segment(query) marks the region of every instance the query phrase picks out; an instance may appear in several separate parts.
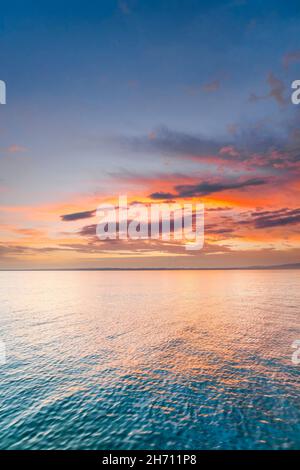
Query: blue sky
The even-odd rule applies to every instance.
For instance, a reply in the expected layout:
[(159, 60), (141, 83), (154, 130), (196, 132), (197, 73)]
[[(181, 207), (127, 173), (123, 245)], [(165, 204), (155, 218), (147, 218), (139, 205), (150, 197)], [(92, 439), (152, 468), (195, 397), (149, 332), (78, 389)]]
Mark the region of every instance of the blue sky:
[[(298, 109), (279, 100), (288, 100), (291, 82), (299, 76), (299, 32), (300, 2), (244, 0), (221, 1), (169, 0), (103, 0), (98, 2), (68, 1), (14, 1), (1, 5), (0, 26), (0, 78), (7, 82), (7, 105), (0, 108), (1, 130), (0, 166), (2, 187), (1, 198), (5, 206), (25, 204), (50, 203), (68, 198), (75, 194), (96, 193), (113, 189), (117, 193), (120, 186), (118, 175), (126, 174), (144, 177), (175, 174), (190, 174), (195, 170), (193, 161), (174, 159), (172, 150), (165, 142), (166, 135), (185, 140), (197, 138), (235, 145), (259, 142), (279, 142), (287, 137), (298, 118)], [(150, 135), (160, 136), (158, 144), (150, 147), (145, 140)], [(206, 172), (207, 168), (203, 162), (201, 169)], [(230, 168), (224, 171), (230, 176)]]

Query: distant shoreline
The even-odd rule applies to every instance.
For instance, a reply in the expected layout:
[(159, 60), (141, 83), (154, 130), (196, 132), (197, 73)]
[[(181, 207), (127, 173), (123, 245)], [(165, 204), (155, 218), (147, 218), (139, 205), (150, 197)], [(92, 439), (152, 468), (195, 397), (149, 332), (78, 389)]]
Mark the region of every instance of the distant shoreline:
[(217, 271), (256, 270), (289, 270), (300, 269), (300, 263), (293, 264), (274, 265), (266, 266), (257, 266), (235, 267), (191, 267), (185, 268), (186, 267), (181, 267), (151, 268), (136, 268), (132, 267), (128, 268), (119, 268), (115, 267), (111, 268), (30, 268), (0, 269), (0, 272), (8, 272), (47, 271)]

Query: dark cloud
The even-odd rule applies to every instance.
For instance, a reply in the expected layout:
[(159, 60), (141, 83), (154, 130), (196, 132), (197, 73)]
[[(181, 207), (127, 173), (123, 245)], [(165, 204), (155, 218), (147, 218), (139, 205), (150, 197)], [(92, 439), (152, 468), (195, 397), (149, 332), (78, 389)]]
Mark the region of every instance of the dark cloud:
[(62, 215), (60, 216), (63, 221), (73, 221), (90, 218), (94, 217), (96, 213), (96, 210), (89, 210), (91, 211), (86, 211), (68, 214)]
[(269, 217), (273, 217), (287, 213), (290, 210), (287, 208), (282, 208), (277, 210), (271, 211), (268, 210), (264, 211), (258, 211), (251, 213), (251, 216), (254, 217), (265, 217), (265, 216)]
[(283, 210), (282, 212), (276, 211), (267, 215), (257, 217), (254, 222), (255, 228), (259, 229), (277, 227), (289, 225), (294, 225), (300, 223), (300, 209), (293, 210)]
[(179, 197), (189, 197), (204, 196), (226, 190), (239, 189), (251, 186), (256, 186), (266, 184), (266, 180), (259, 178), (254, 178), (239, 182), (221, 182), (211, 183), (206, 181), (195, 185), (177, 185), (175, 188), (178, 193)]
[(238, 225), (244, 225), (258, 229), (262, 229), (275, 227), (279, 227), (289, 225), (297, 225), (300, 221), (300, 208), (294, 209), (283, 208), (278, 210), (270, 211), (257, 211), (249, 214), (248, 218), (243, 220), (239, 220)]
[(170, 199), (174, 198), (174, 194), (167, 192), (155, 192), (150, 195), (151, 199), (156, 200), (163, 200)]
[[(257, 123), (253, 126), (246, 129), (239, 127), (237, 131), (226, 139), (214, 137), (210, 138), (200, 135), (171, 130), (166, 127), (161, 127), (156, 129), (148, 135), (118, 138), (118, 143), (124, 148), (130, 148), (130, 151), (153, 154), (172, 156), (182, 159), (190, 159), (208, 164), (227, 166), (233, 169), (239, 168), (247, 170), (251, 169), (264, 168), (273, 170), (280, 169), (292, 169), (299, 164), (299, 148), (300, 134), (292, 137), (292, 132), (299, 128), (299, 122), (292, 122), (284, 132), (276, 133), (271, 121)], [(271, 94), (277, 95), (278, 91), (275, 86)]]
[(229, 234), (233, 234), (235, 230), (234, 229), (229, 227), (225, 227), (219, 228), (219, 225), (217, 224), (206, 224), (205, 227), (205, 233), (209, 234), (224, 235)]
[(175, 185), (175, 189), (176, 193), (172, 194), (168, 193), (158, 192), (150, 194), (149, 197), (153, 199), (161, 199), (163, 200), (170, 197), (175, 198), (180, 198), (201, 197), (216, 193), (227, 190), (238, 189), (246, 188), (247, 187), (263, 185), (267, 183), (267, 180), (260, 178), (253, 178), (242, 181), (234, 182), (210, 182), (206, 181), (196, 184)]
[(206, 212), (220, 212), (232, 210), (232, 207), (226, 206), (224, 207), (218, 207), (208, 208), (207, 207)]

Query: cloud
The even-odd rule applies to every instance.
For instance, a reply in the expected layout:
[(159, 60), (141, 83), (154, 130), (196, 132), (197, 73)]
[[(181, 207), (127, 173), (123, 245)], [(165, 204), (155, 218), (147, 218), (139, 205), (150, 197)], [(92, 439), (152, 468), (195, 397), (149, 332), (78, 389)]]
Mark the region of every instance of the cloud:
[(286, 68), (286, 69), (292, 64), (298, 62), (300, 62), (300, 50), (298, 50), (296, 51), (290, 52), (284, 55), (282, 60), (284, 68)]
[(6, 257), (30, 254), (42, 253), (52, 253), (58, 251), (65, 251), (58, 247), (46, 247), (48, 246), (41, 247), (37, 247), (22, 245), (8, 245), (0, 244), (0, 257)]
[(264, 179), (260, 178), (253, 178), (242, 181), (234, 182), (212, 182), (204, 181), (197, 184), (193, 184), (175, 185), (176, 194), (168, 193), (158, 192), (150, 194), (149, 198), (155, 199), (178, 198), (182, 198), (201, 197), (227, 190), (239, 189), (253, 186), (257, 186), (266, 184), (268, 182)]
[(252, 226), (256, 229), (263, 229), (277, 227), (282, 227), (288, 225), (295, 225), (300, 223), (300, 208), (292, 209), (284, 208), (273, 210), (267, 211), (258, 211), (252, 212), (248, 218), (243, 220), (239, 220), (238, 224), (251, 227)]
[(167, 192), (155, 192), (150, 195), (151, 199), (156, 200), (162, 200), (170, 199), (174, 198), (174, 194)]
[(220, 144), (217, 140), (199, 135), (195, 135), (178, 131), (171, 130), (165, 126), (162, 126), (147, 135), (143, 136), (123, 138), (119, 139), (120, 143), (137, 151), (157, 151), (165, 154), (184, 155), (208, 155), (217, 154), (220, 148), (229, 144), (225, 141)]
[(231, 145), (231, 146), (222, 147), (219, 152), (220, 155), (227, 155), (231, 157), (238, 157), (240, 156), (240, 152), (236, 150), (236, 148), (235, 147)]
[(251, 102), (255, 102), (268, 99), (274, 99), (278, 104), (282, 106), (286, 104), (288, 102), (287, 101), (284, 95), (286, 88), (283, 82), (279, 79), (271, 72), (268, 76), (267, 78), (267, 82), (271, 91), (265, 95), (260, 96), (253, 93), (250, 95), (249, 100)]
[(266, 184), (266, 180), (259, 178), (254, 178), (239, 182), (219, 182), (211, 183), (206, 181), (195, 185), (177, 185), (175, 188), (178, 193), (180, 197), (187, 197), (204, 196), (226, 190), (239, 189), (251, 186), (256, 186)]
[(220, 235), (230, 235), (234, 233), (234, 228), (218, 228), (218, 225), (216, 224), (206, 224), (205, 229), (205, 233), (209, 234)]
[(220, 88), (221, 83), (220, 80), (215, 80), (213, 81), (212, 81), (203, 85), (203, 87), (202, 87), (204, 91), (210, 93), (216, 91)]
[(228, 211), (232, 210), (232, 207), (228, 206), (224, 206), (226, 207), (216, 207), (208, 208), (207, 207), (206, 212), (219, 212)]
[(155, 129), (150, 133), (139, 136), (118, 137), (114, 140), (123, 148), (127, 147), (130, 151), (144, 154), (148, 153), (153, 157), (154, 155), (172, 157), (183, 160), (188, 160), (201, 163), (206, 166), (200, 170), (207, 170), (209, 167), (214, 170), (225, 169), (242, 172), (257, 171), (261, 172), (270, 171), (273, 176), (276, 171), (281, 177), (283, 169), (291, 172), (300, 170), (300, 155), (299, 151), (300, 143), (299, 123), (295, 117), (279, 132), (274, 127), (273, 122), (268, 120), (260, 121), (245, 129), (240, 126), (234, 135), (227, 134), (227, 138), (215, 136), (211, 137), (173, 130), (163, 126)]
[(221, 80), (217, 79), (214, 80), (209, 82), (202, 85), (189, 85), (185, 87), (186, 92), (190, 95), (193, 96), (199, 94), (200, 92), (211, 93), (215, 92), (220, 89), (221, 85)]
[(26, 151), (26, 148), (22, 146), (15, 144), (12, 145), (7, 148), (7, 151), (10, 153), (18, 153)]
[(85, 237), (96, 236), (97, 225), (96, 224), (93, 224), (85, 226), (79, 231), (79, 235)]
[(285, 87), (283, 82), (277, 78), (271, 73), (270, 73), (267, 80), (270, 87), (270, 91), (269, 96), (273, 98), (281, 105), (285, 104), (286, 101), (284, 97)]
[(279, 211), (269, 212), (265, 213), (266, 215), (260, 215), (256, 218), (254, 222), (255, 228), (259, 229), (277, 227), (289, 225), (294, 225), (300, 223), (300, 209), (289, 210), (287, 209), (283, 209)]
[[(278, 151), (283, 151), (285, 146), (288, 144), (288, 140), (281, 135), (274, 135), (274, 131), (266, 126), (261, 125), (244, 130), (241, 129), (233, 135), (229, 135), (227, 139), (215, 137), (207, 137), (202, 135), (172, 130), (164, 126), (157, 128), (147, 135), (124, 137), (118, 138), (118, 143), (123, 147), (128, 147), (131, 151), (144, 153), (165, 155), (169, 157), (172, 156), (183, 159), (189, 159), (209, 164), (224, 165), (235, 169), (238, 165), (247, 169), (252, 165), (256, 168), (259, 166), (272, 166), (272, 159), (279, 159), (278, 163), (287, 164), (293, 157), (290, 155), (280, 155)], [(276, 149), (278, 154), (273, 153)]]
[(96, 213), (96, 210), (91, 210), (89, 211), (85, 211), (76, 213), (66, 214), (60, 216), (63, 221), (73, 221), (90, 218), (94, 217)]

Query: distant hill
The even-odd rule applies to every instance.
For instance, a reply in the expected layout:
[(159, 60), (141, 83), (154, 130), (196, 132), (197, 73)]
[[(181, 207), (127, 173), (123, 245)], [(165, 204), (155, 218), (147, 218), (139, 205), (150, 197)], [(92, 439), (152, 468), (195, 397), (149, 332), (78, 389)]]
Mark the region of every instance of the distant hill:
[(254, 267), (248, 268), (251, 269), (300, 269), (300, 263), (295, 263), (291, 264), (286, 264), (270, 266)]

